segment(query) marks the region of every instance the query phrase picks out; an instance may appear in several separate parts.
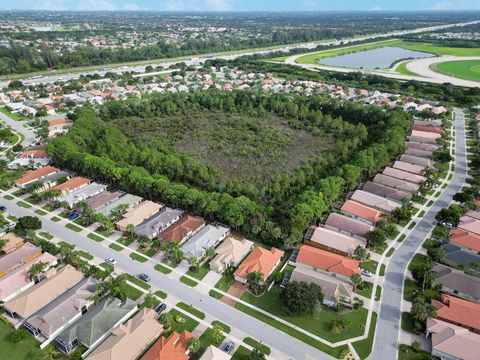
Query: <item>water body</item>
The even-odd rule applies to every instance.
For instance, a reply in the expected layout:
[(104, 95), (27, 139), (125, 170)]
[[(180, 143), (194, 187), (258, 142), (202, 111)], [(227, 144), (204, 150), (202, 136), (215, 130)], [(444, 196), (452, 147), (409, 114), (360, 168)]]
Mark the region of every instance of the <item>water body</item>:
[(414, 59), (431, 57), (435, 56), (433, 54), (409, 50), (398, 47), (383, 47), (370, 50), (363, 51), (320, 59), (318, 62), (323, 65), (351, 68), (362, 68), (367, 69), (384, 68), (388, 68), (395, 62), (402, 59), (410, 58)]

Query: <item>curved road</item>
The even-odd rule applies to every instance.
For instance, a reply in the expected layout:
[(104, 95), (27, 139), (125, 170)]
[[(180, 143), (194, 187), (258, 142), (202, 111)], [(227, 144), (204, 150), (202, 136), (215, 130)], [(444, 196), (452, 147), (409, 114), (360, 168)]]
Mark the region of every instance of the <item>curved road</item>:
[(373, 360), (390, 359), (397, 359), (399, 339), (401, 328), (401, 308), (403, 296), (403, 288), (407, 266), (432, 230), (436, 223), (435, 216), (441, 209), (447, 207), (452, 200), (453, 195), (459, 191), (464, 184), (467, 173), (465, 129), (464, 115), (462, 111), (455, 109), (455, 119), (454, 123), (456, 132), (455, 143), (455, 167), (453, 177), (449, 185), (422, 218), (410, 234), (402, 243), (394, 253), (386, 269), (380, 308), (375, 334), (374, 347), (369, 359)]
[(12, 119), (8, 116), (3, 113), (0, 112), (0, 121), (1, 121), (12, 127), (17, 133), (20, 133), (24, 135), (25, 139), (22, 141), (21, 145), (25, 147), (29, 147), (30, 146), (35, 142), (37, 137), (32, 129), (25, 126), (25, 122), (23, 121), (17, 121)]

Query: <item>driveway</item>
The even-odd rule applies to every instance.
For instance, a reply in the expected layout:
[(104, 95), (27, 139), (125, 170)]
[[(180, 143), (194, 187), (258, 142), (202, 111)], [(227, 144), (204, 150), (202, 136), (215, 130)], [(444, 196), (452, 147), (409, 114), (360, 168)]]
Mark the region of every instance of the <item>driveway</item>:
[[(235, 281), (234, 282), (230, 288), (227, 292), (228, 294), (232, 295), (237, 298), (241, 298), (241, 297), (244, 293), (246, 290), (244, 285), (239, 282)], [(235, 300), (229, 297), (228, 297), (223, 296), (220, 300), (220, 301), (231, 306), (235, 306), (236, 302)]]

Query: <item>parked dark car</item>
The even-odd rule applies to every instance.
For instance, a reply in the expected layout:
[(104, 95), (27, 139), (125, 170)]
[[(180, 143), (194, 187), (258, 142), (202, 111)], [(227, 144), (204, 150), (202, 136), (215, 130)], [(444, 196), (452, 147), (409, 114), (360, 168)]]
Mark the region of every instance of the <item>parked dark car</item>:
[(162, 313), (166, 308), (167, 307), (165, 303), (161, 303), (155, 307), (154, 311), (158, 314)]
[(144, 273), (141, 273), (137, 275), (138, 278), (146, 282), (149, 282), (151, 280), (150, 276)]
[(228, 354), (234, 349), (235, 345), (233, 341), (228, 341), (225, 345), (222, 350)]

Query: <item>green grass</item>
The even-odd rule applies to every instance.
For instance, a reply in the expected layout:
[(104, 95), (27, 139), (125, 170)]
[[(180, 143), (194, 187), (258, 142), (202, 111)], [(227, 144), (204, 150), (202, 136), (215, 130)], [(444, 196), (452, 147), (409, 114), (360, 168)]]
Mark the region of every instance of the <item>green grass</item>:
[(9, 201), (14, 199), (15, 198), (11, 195), (8, 194), (4, 196), (4, 199), (9, 200)]
[(21, 207), (26, 208), (31, 208), (32, 206), (26, 202), (24, 201), (18, 201), (16, 204)]
[(239, 346), (231, 358), (231, 360), (250, 360), (251, 352), (250, 350), (249, 350), (243, 346)]
[(82, 250), (80, 250), (78, 251), (80, 256), (88, 260), (92, 260), (94, 257), (90, 254), (89, 253)]
[(375, 301), (380, 301), (382, 290), (381, 286), (377, 286), (376, 288)]
[(433, 200), (429, 200), (427, 204), (427, 207), (429, 207), (433, 205), (434, 201)]
[(355, 290), (355, 294), (356, 293), (367, 298), (370, 298), (373, 290), (373, 284), (369, 282), (365, 281), (364, 280), (361, 290), (358, 286)]
[(128, 247), (133, 241), (133, 239), (130, 239), (125, 237), (121, 237), (116, 241), (119, 243), (123, 245)]
[(401, 74), (406, 75), (415, 76), (419, 76), (419, 75), (409, 70), (406, 65), (411, 61), (403, 61), (399, 63), (398, 64), (395, 69), (395, 71)]
[(158, 251), (156, 250), (152, 247), (151, 248), (147, 249), (149, 250), (143, 251), (139, 249), (138, 251), (145, 255), (146, 256), (151, 257), (155, 255)]
[(361, 263), (361, 268), (368, 270), (374, 274), (375, 274), (378, 264), (379, 263), (373, 260), (369, 260)]
[(76, 247), (73, 245), (65, 242), (65, 241), (61, 241), (57, 244), (61, 247), (67, 248), (72, 250)]
[(480, 81), (480, 60), (458, 60), (456, 61), (447, 61), (439, 63), (432, 65), (432, 70), (451, 76), (464, 79), (476, 81)]
[(194, 272), (190, 270), (185, 274), (189, 275), (189, 276), (199, 280), (202, 280), (210, 270), (209, 265), (208, 263), (204, 264), (201, 267), (200, 266), (196, 272)]
[(391, 257), (395, 251), (395, 248), (391, 247), (388, 251), (386, 255), (387, 257)]
[(360, 358), (363, 359), (367, 358), (369, 354), (370, 354), (372, 349), (375, 332), (376, 323), (377, 319), (377, 314), (373, 311), (372, 315), (370, 327), (367, 339), (352, 343), (353, 346)]
[(409, 230), (410, 228), (410, 230), (414, 228), (416, 226), (416, 222), (412, 222), (408, 227)]
[(380, 276), (384, 276), (385, 275), (386, 265), (384, 264), (382, 264), (380, 270), (379, 274)]
[(112, 242), (109, 246), (109, 248), (110, 248), (118, 252), (122, 251), (124, 248), (117, 244), (113, 243)]
[(73, 231), (78, 232), (82, 231), (83, 230), (82, 228), (71, 223), (68, 223), (64, 226), (67, 228)]
[(58, 222), (62, 219), (59, 217), (55, 216), (50, 219), (54, 222)]
[(93, 233), (89, 233), (87, 236), (88, 238), (97, 242), (102, 242), (104, 239), (101, 237)]
[(227, 334), (231, 332), (231, 327), (225, 324), (220, 321), (216, 320), (214, 320), (213, 322), (212, 320), (212, 325), (220, 325), (225, 333)]
[(135, 301), (136, 300), (138, 300), (143, 294), (143, 292), (127, 284), (125, 287), (125, 292), (128, 298), (129, 298)]
[(184, 330), (191, 332), (197, 327), (199, 323), (195, 320), (175, 309), (171, 309), (169, 313), (175, 318), (176, 316), (180, 316), (186, 320), (183, 324), (178, 323), (175, 321), (170, 331), (163, 335), (167, 336), (173, 331), (180, 333)]
[(267, 346), (261, 343), (250, 337), (247, 337), (243, 339), (243, 341), (244, 343), (251, 346), (253, 348), (255, 348), (262, 352), (262, 353), (266, 355), (270, 355), (271, 353), (271, 349)]
[[(46, 359), (47, 349), (51, 348), (54, 345), (49, 345), (46, 349), (42, 350), (39, 347), (39, 342), (34, 337), (29, 335), (19, 343), (12, 343), (9, 339), (9, 335), (14, 329), (3, 321), (0, 321), (0, 344), (1, 358), (11, 360), (27, 360)], [(62, 356), (55, 359), (67, 359)]]
[(135, 253), (130, 253), (130, 258), (141, 263), (147, 262), (148, 258), (142, 256)]
[(418, 214), (418, 218), (419, 216), (420, 218), (424, 216), (425, 215), (425, 211), (423, 210)]
[(213, 337), (213, 331), (211, 328), (207, 328), (199, 338), (200, 344), (200, 349), (189, 357), (190, 360), (198, 360), (208, 346), (213, 345), (217, 347), (222, 343), (226, 336), (222, 336), (217, 342)]
[(199, 310), (198, 310), (183, 302), (180, 302), (176, 304), (176, 306), (188, 312), (194, 316), (202, 320), (206, 319), (205, 318), (205, 314)]
[(35, 213), (41, 216), (43, 216), (49, 214), (45, 211), (40, 209), (38, 209), (34, 211)]
[(6, 115), (12, 119), (18, 121), (22, 121), (27, 119), (21, 115), (20, 114), (11, 112), (10, 110), (5, 107), (0, 107), (0, 112)]
[[(287, 334), (332, 356), (338, 358), (347, 347), (346, 345), (332, 348), (320, 342), (305, 334), (298, 331), (291, 327), (277, 321), (270, 317), (263, 314), (240, 303), (236, 303), (235, 307), (239, 310), (265, 323), (270, 325)], [(240, 358), (235, 356), (232, 358)]]
[[(290, 316), (286, 315), (281, 301), (279, 296), (280, 288), (275, 285), (270, 291), (259, 297), (254, 296), (247, 292), (242, 295), (241, 299), (285, 320), (310, 332), (331, 342), (335, 342), (362, 335), (364, 331), (364, 326), (367, 314), (367, 310), (362, 308), (357, 311), (351, 311), (343, 313), (336, 312), (328, 307), (323, 307), (317, 319), (311, 315), (302, 315)], [(333, 321), (338, 319), (343, 319), (348, 323), (347, 328), (344, 332), (337, 334), (332, 332)], [(236, 307), (241, 303), (238, 303), (234, 306)]]
[(140, 287), (145, 290), (149, 290), (151, 287), (151, 285), (136, 277), (130, 274), (126, 274), (126, 279), (139, 287)]
[(103, 230), (99, 228), (98, 228), (94, 231), (100, 234), (105, 237), (108, 237), (112, 235), (113, 233), (113, 231), (108, 232), (108, 231)]
[(413, 331), (414, 327), (414, 322), (412, 317), (410, 313), (406, 312), (402, 312), (401, 322), (401, 326), (402, 330), (412, 333), (415, 331)]
[(408, 266), (408, 270), (412, 271), (416, 268), (423, 266), (427, 260), (427, 256), (426, 255), (418, 254), (417, 252), (409, 264)]
[(399, 347), (398, 360), (432, 360), (432, 356), (427, 352), (423, 350), (418, 351), (420, 352), (416, 352), (409, 346), (401, 343)]
[(168, 274), (172, 272), (173, 271), (164, 266), (160, 264), (156, 264), (154, 267), (154, 269), (158, 271), (163, 273), (164, 274)]
[(43, 231), (39, 233), (39, 235), (47, 239), (48, 240), (50, 240), (54, 238), (55, 237), (50, 234), (50, 233)]
[(190, 279), (185, 276), (181, 276), (179, 281), (191, 287), (194, 287), (198, 285), (199, 284), (195, 281)]
[(164, 292), (160, 290), (157, 290), (154, 294), (158, 297), (162, 299), (168, 298), (167, 297), (167, 293)]

